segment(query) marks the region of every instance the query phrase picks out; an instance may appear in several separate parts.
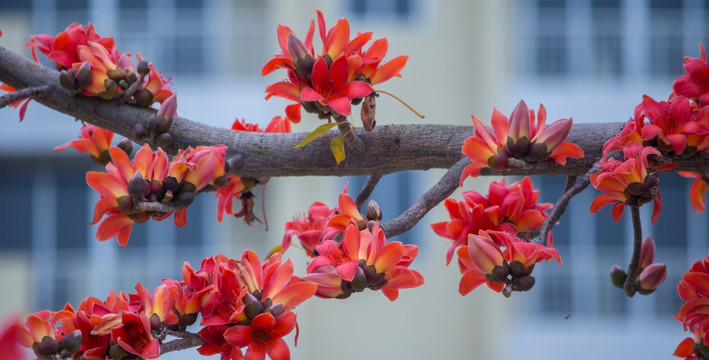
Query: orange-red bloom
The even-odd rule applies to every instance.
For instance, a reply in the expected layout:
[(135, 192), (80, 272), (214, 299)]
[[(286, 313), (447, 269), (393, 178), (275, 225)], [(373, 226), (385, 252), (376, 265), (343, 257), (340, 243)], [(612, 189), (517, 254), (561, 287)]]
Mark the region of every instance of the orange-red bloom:
[(685, 57), (683, 66), (687, 74), (678, 77), (675, 81), (673, 87), (674, 93), (679, 95), (688, 97), (698, 102), (700, 106), (709, 105), (709, 66), (707, 63), (704, 45), (700, 44), (700, 58)]
[[(302, 279), (317, 282), (319, 286), (322, 280), (323, 289), (318, 288), (317, 296), (328, 297), (346, 298), (354, 292), (359, 292), (367, 288), (374, 290), (381, 289), (383, 294), (392, 301), (398, 298), (398, 289), (418, 287), (423, 284), (423, 278), (419, 272), (407, 268), (417, 255), (418, 247), (410, 244), (405, 245), (397, 241), (387, 242), (384, 234), (377, 223), (373, 227), (371, 231), (367, 229), (360, 231), (355, 224), (349, 225), (345, 231), (341, 243), (331, 240), (326, 240), (316, 247), (318, 255), (308, 265), (307, 269), (308, 275)], [(339, 281), (332, 278), (336, 275), (340, 280), (340, 292), (336, 291), (332, 286)]]
[(96, 126), (88, 124), (81, 127), (79, 139), (73, 140), (63, 145), (54, 148), (54, 151), (61, 151), (71, 147), (80, 152), (89, 154), (95, 162), (102, 165), (106, 165), (110, 160), (109, 149), (114, 133)]
[(89, 41), (99, 44), (109, 51), (116, 51), (113, 37), (102, 37), (96, 33), (93, 24), (89, 24), (85, 26), (75, 23), (70, 25), (62, 32), (53, 37), (45, 34), (37, 35), (33, 35), (30, 42), (25, 45), (31, 48), (35, 61), (39, 62), (37, 57), (36, 50), (39, 50), (55, 63), (57, 69), (71, 69), (73, 63), (82, 62), (78, 54), (78, 46), (86, 45)]
[(561, 259), (558, 251), (550, 247), (523, 241), (516, 236), (505, 232), (481, 230), (477, 235), (471, 234), (467, 245), (462, 246), (457, 250), (460, 271), (463, 275), (460, 282), (459, 289), (460, 295), (465, 295), (485, 282), (495, 292), (500, 292), (506, 289), (504, 295), (509, 296), (511, 291), (527, 291), (533, 287), (535, 280), (531, 275), (535, 264), (542, 261), (548, 261), (555, 259), (561, 266)]
[(324, 57), (318, 57), (315, 61), (312, 72), (312, 88), (306, 87), (301, 90), (301, 100), (308, 102), (317, 102), (322, 108), (328, 109), (344, 116), (349, 116), (351, 109), (350, 101), (353, 99), (362, 98), (370, 94), (374, 91), (370, 84), (362, 81), (348, 81), (349, 67), (345, 55), (337, 57), (329, 68)]
[(690, 156), (697, 152), (709, 148), (709, 110), (695, 110), (687, 97), (679, 96), (672, 96), (669, 101), (658, 102), (646, 95), (644, 95), (642, 104), (644, 113), (651, 123), (642, 126), (642, 134), (643, 144), (657, 147), (663, 153)]
[(551, 158), (562, 166), (566, 164), (566, 157), (576, 158), (583, 157), (583, 151), (576, 145), (565, 140), (569, 133), (572, 125), (572, 118), (560, 119), (546, 127), (546, 110), (541, 104), (536, 122), (534, 112), (528, 109), (523, 100), (519, 102), (509, 119), (494, 108), (491, 122), (493, 133), (489, 132), (482, 122), (477, 117), (472, 116), (475, 129), (474, 135), (466, 139), (462, 147), (462, 152), (473, 162), (465, 168), (461, 177), (461, 186), (464, 179), (469, 176), (476, 177), (483, 168), (489, 167), (498, 171), (504, 170), (510, 157), (518, 158), (528, 162), (541, 161)]
[(268, 312), (259, 314), (253, 319), (249, 325), (238, 325), (228, 328), (224, 333), (225, 341), (235, 347), (248, 347), (245, 354), (245, 358), (250, 359), (264, 359), (267, 354), (272, 360), (285, 360), (290, 359), (290, 352), (286, 343), (282, 338), (290, 333), (296, 327), (296, 315), (291, 311), (275, 316)]
[(285, 251), (289, 248), (293, 234), (297, 237), (309, 256), (316, 256), (317, 254), (315, 250), (316, 246), (321, 242), (325, 233), (325, 228), (327, 224), (327, 219), (331, 211), (325, 203), (315, 202), (309, 208), (307, 218), (303, 216), (296, 216), (293, 220), (286, 223), (285, 228), (285, 233), (282, 242), (281, 251)]
[(159, 357), (160, 353), (160, 344), (158, 340), (152, 336), (150, 322), (147, 315), (143, 313), (139, 314), (123, 311), (120, 316), (120, 324), (111, 329), (111, 335), (113, 342), (117, 344), (128, 353), (133, 354), (145, 359), (151, 359)]
[(0, 327), (0, 353), (3, 358), (8, 360), (13, 359), (19, 360), (30, 359), (26, 352), (18, 345), (26, 341), (27, 330), (22, 325), (18, 319), (10, 319), (2, 324)]
[(674, 317), (682, 323), (686, 331), (690, 331), (694, 336), (693, 338), (687, 338), (680, 343), (673, 355), (690, 359), (703, 359), (702, 355), (709, 351), (709, 301), (709, 258), (705, 257), (700, 260), (695, 262), (691, 267), (684, 275), (677, 287), (678, 294), (685, 303)]
[(602, 171), (590, 176), (591, 183), (595, 188), (604, 192), (593, 200), (590, 210), (592, 214), (597, 212), (606, 205), (613, 204), (612, 213), (613, 219), (618, 223), (626, 205), (637, 206), (653, 201), (654, 205), (651, 221), (655, 223), (662, 209), (662, 203), (659, 191), (659, 180), (656, 174), (648, 174), (648, 156), (652, 154), (661, 155), (657, 149), (650, 147), (644, 147), (638, 143), (632, 141), (624, 148), (625, 162), (613, 159), (601, 164)]
[(487, 198), (475, 191), (469, 191), (463, 192), (463, 200), (459, 201), (452, 198), (446, 199), (444, 204), (452, 220), (432, 224), (431, 226), (438, 235), (453, 240), (446, 257), (447, 264), (451, 261), (456, 248), (467, 243), (469, 234), (476, 234), (481, 230), (492, 230), (508, 232), (515, 235), (533, 230), (541, 225), (547, 216), (546, 211), (553, 206), (549, 203), (537, 203), (539, 191), (534, 189), (530, 177), (526, 177), (522, 180), (514, 183), (507, 187), (504, 179), (490, 183)]

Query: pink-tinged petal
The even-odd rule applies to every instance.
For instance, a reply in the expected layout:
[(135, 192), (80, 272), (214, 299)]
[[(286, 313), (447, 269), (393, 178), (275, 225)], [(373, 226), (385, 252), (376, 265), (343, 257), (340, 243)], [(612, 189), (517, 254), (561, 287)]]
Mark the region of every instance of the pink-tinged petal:
[(182, 227), (186, 226), (187, 222), (186, 213), (187, 209), (182, 209), (174, 213), (174, 225), (178, 227)]
[(276, 96), (284, 98), (290, 100), (300, 102), (301, 90), (298, 85), (288, 81), (282, 81), (270, 85), (266, 87), (265, 92), (267, 93), (266, 100), (272, 96)]
[[(509, 119), (508, 136), (514, 140), (515, 142), (523, 137), (526, 137), (531, 140), (530, 129), (531, 123), (529, 110), (525, 102), (521, 100), (512, 112)], [(501, 141), (506, 141), (506, 139), (497, 139)]]
[[(112, 162), (115, 166), (121, 176), (122, 180), (127, 184), (130, 180), (134, 172), (132, 163), (125, 152), (121, 149), (117, 147), (111, 147), (109, 150)], [(147, 147), (147, 151), (151, 151), (148, 145), (146, 143), (143, 148)], [(136, 152), (136, 157), (138, 154)]]
[(362, 220), (363, 218), (359, 211), (359, 210), (354, 201), (346, 192), (344, 192), (339, 194), (338, 199), (338, 205), (342, 213), (357, 220)]
[(370, 95), (374, 90), (371, 85), (363, 81), (351, 81), (347, 86), (347, 98), (352, 99), (361, 98)]
[(403, 244), (397, 241), (393, 241), (386, 244), (377, 255), (374, 265), (377, 273), (381, 273), (386, 271), (394, 267), (401, 259), (404, 253), (404, 248)]
[(24, 119), (27, 108), (31, 100), (31, 98), (23, 102), (22, 105), (19, 110), (19, 114), (20, 122)]
[(294, 270), (293, 265), (290, 259), (285, 262), (281, 263), (265, 281), (265, 284), (262, 291), (262, 298), (272, 298), (291, 281), (291, 278)]
[(302, 100), (307, 102), (323, 100), (323, 96), (311, 88), (306, 87), (301, 90), (300, 96)]
[(106, 173), (101, 172), (89, 171), (86, 175), (87, 184), (93, 189), (103, 196), (115, 198), (128, 195), (127, 186), (127, 182), (122, 181)]
[[(475, 132), (487, 145), (496, 155), (496, 150), (498, 146), (503, 141), (507, 141), (504, 139), (495, 139), (489, 132), (483, 123), (475, 116), (471, 116), (472, 120), (474, 124)], [(465, 148), (465, 142), (463, 146)], [(465, 140), (468, 141), (469, 138)]]
[(508, 135), (509, 119), (504, 115), (496, 109), (493, 109), (493, 113), (491, 119), (491, 125), (494, 133), (496, 137), (500, 143), (506, 141)]
[(284, 312), (294, 308), (301, 303), (314, 295), (318, 289), (318, 285), (315, 283), (307, 281), (302, 281), (293, 283), (286, 286), (272, 298), (274, 303), (281, 303), (284, 307)]
[(326, 101), (326, 105), (331, 108), (335, 112), (344, 116), (349, 116), (351, 112), (351, 105), (350, 100), (346, 97), (338, 97), (340, 98), (331, 99)]
[(666, 135), (666, 137), (670, 142), (674, 152), (677, 154), (682, 154), (685, 148), (687, 143), (687, 139), (685, 135), (681, 134), (669, 134), (671, 135)]
[(462, 186), (465, 179), (470, 176), (471, 177), (477, 177), (481, 169), (488, 167), (486, 164), (478, 163), (474, 163), (465, 167), (461, 175), (461, 180), (460, 178), (459, 186)]
[(338, 275), (345, 281), (353, 281), (358, 267), (358, 260), (351, 260), (336, 267)]
[(690, 201), (696, 212), (699, 213), (705, 209), (705, 196), (709, 188), (709, 184), (698, 177), (693, 182), (690, 189)]

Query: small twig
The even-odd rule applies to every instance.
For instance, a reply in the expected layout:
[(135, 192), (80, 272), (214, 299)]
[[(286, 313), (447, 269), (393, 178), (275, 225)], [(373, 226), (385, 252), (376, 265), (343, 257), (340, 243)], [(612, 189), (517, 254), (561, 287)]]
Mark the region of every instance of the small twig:
[(636, 292), (635, 283), (639, 274), (638, 274), (642, 240), (642, 229), (639, 211), (639, 206), (630, 206), (634, 233), (634, 242), (632, 258), (627, 271), (627, 277), (624, 283), (623, 290), (628, 297), (633, 297)]
[(197, 347), (202, 345), (205, 341), (198, 335), (193, 333), (187, 332), (175, 332), (169, 331), (168, 334), (179, 338), (162, 344), (160, 350), (161, 355), (169, 352), (176, 351)]
[(366, 183), (362, 189), (361, 189), (356, 198), (355, 203), (358, 209), (362, 210), (361, 209), (364, 203), (371, 195), (374, 189), (378, 183), (382, 176), (382, 175), (378, 174), (374, 174), (369, 177)]
[(332, 115), (335, 121), (337, 122), (339, 131), (344, 137), (344, 141), (350, 154), (354, 155), (358, 155), (364, 152), (365, 147), (363, 142), (361, 138), (352, 131), (352, 126), (348, 121), (346, 116), (333, 112)]
[(424, 215), (446, 198), (450, 196), (458, 187), (461, 175), (464, 168), (471, 163), (466, 156), (453, 165), (439, 181), (430, 189), (415, 201), (406, 211), (390, 221), (381, 226), (387, 237), (393, 237), (409, 230), (421, 220)]
[(264, 231), (268, 231), (268, 222), (266, 213), (265, 209), (266, 205), (265, 197), (267, 185), (268, 185), (268, 180), (263, 183), (262, 195), (261, 200), (262, 198), (262, 213), (264, 220), (264, 227), (265, 225)]
[(0, 109), (5, 107), (16, 101), (28, 98), (34, 98), (46, 95), (50, 93), (52, 89), (50, 85), (43, 85), (38, 87), (31, 87), (17, 90), (13, 92), (5, 94), (0, 97)]
[(548, 234), (559, 219), (563, 214), (568, 204), (573, 197), (585, 189), (590, 183), (590, 176), (595, 173), (601, 170), (597, 165), (594, 165), (582, 178), (577, 180), (575, 175), (567, 177), (567, 182), (564, 191), (552, 209), (551, 212), (540, 227), (539, 236), (536, 241), (536, 243), (547, 246), (547, 242)]

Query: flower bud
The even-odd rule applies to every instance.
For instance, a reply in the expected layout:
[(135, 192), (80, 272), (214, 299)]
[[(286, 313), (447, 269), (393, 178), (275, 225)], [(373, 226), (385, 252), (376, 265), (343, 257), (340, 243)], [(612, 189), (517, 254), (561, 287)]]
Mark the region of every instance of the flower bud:
[(109, 355), (111, 359), (116, 360), (120, 360), (127, 356), (128, 354), (123, 348), (116, 344), (114, 344), (110, 347), (109, 351)]
[(92, 77), (91, 68), (89, 62), (84, 62), (79, 68), (75, 76), (76, 82), (76, 88), (78, 92), (90, 85), (92, 81)]
[(81, 330), (75, 330), (67, 335), (58, 343), (59, 355), (62, 358), (71, 358), (80, 348), (82, 339)]
[(527, 291), (531, 289), (535, 284), (535, 278), (530, 275), (526, 275), (519, 278), (515, 281), (515, 290), (522, 291)]
[(58, 353), (58, 344), (55, 339), (49, 336), (44, 336), (40, 342), (35, 342), (32, 344), (32, 348), (39, 359), (48, 359), (52, 358), (54, 354)]
[(125, 77), (126, 74), (124, 70), (119, 67), (115, 68), (117, 69), (112, 70), (108, 70), (106, 73), (109, 78), (117, 82)]
[(128, 156), (130, 156), (133, 150), (133, 144), (131, 140), (129, 139), (125, 139), (119, 143), (118, 142), (117, 147), (124, 151)]
[(149, 72), (150, 71), (149, 64), (148, 62), (143, 60), (144, 61), (140, 61), (136, 69), (139, 74), (143, 76), (146, 76)]
[(105, 100), (111, 100), (115, 98), (118, 92), (118, 84), (114, 81), (110, 79), (106, 79), (104, 82), (104, 87), (105, 85), (106, 90), (101, 92), (96, 95), (99, 97)]
[(139, 139), (144, 138), (147, 134), (146, 130), (143, 124), (139, 123), (134, 125), (134, 129), (133, 130), (135, 137)]
[(521, 261), (514, 261), (510, 262), (509, 267), (510, 273), (511, 273), (513, 277), (520, 277), (531, 274), (533, 270), (534, 266), (534, 264), (527, 267), (524, 267), (523, 263), (519, 262)]
[(655, 291), (664, 281), (666, 277), (667, 273), (667, 269), (665, 264), (655, 263), (650, 265), (643, 269), (638, 278), (635, 285), (638, 292), (643, 295), (647, 295)]
[(157, 114), (158, 118), (158, 122), (157, 131), (162, 133), (169, 131), (173, 118), (176, 113), (177, 106), (176, 95), (173, 95), (168, 98), (161, 104)]
[(172, 136), (168, 133), (161, 133), (161, 134), (157, 136), (156, 141), (157, 146), (161, 148), (165, 148), (169, 146), (172, 142)]
[(184, 314), (180, 316), (178, 321), (178, 325), (183, 326), (188, 326), (193, 325), (196, 321), (198, 317), (198, 313), (193, 313), (191, 314)]
[(122, 69), (126, 74), (134, 73), (137, 71), (133, 62), (126, 54), (122, 54), (119, 58), (117, 64), (118, 68)]
[(470, 257), (481, 271), (486, 274), (491, 274), (496, 266), (502, 266), (505, 261), (501, 249), (492, 240), (484, 236), (470, 234), (468, 237), (468, 245)]
[(76, 81), (73, 69), (68, 70), (63, 70), (60, 72), (59, 79), (60, 85), (65, 89), (74, 93), (77, 89)]
[(649, 235), (642, 240), (641, 247), (639, 264), (639, 268), (642, 269), (646, 268), (654, 262), (655, 254), (655, 244), (653, 240)]
[(366, 275), (361, 267), (357, 267), (355, 274), (355, 276), (351, 282), (350, 283), (351, 288), (356, 292), (360, 292), (367, 288), (368, 284), (366, 279)]
[(613, 265), (610, 274), (612, 283), (614, 286), (622, 289), (627, 278), (627, 275), (625, 271), (617, 265)]
[(153, 93), (146, 89), (141, 89), (134, 94), (133, 97), (137, 106), (147, 107), (150, 106), (153, 102), (153, 97), (154, 97)]
[(492, 283), (502, 283), (506, 282), (510, 272), (508, 262), (504, 261), (502, 266), (498, 266), (500, 265), (494, 267), (491, 274), (486, 274), (486, 280)]
[(144, 179), (141, 172), (137, 171), (132, 177), (128, 184), (128, 193), (133, 197), (134, 201), (138, 198), (137, 202), (138, 201), (148, 194), (150, 189), (148, 185)]
[[(527, 144), (529, 143), (531, 122), (528, 108), (525, 102), (521, 100), (512, 112), (509, 119), (508, 136), (508, 143), (516, 144), (520, 139), (527, 137)], [(523, 149), (525, 154), (527, 149)]]
[(263, 312), (264, 308), (260, 301), (253, 301), (245, 306), (244, 311), (245, 315), (249, 318), (252, 319)]
[(117, 207), (121, 212), (126, 213), (126, 214), (131, 212), (133, 207), (134, 203), (131, 197), (129, 196), (121, 196), (116, 199), (118, 205)]
[(182, 205), (187, 206), (191, 204), (194, 200), (196, 195), (192, 192), (187, 192), (183, 191), (178, 194), (174, 201), (179, 204)]
[(277, 317), (282, 314), (284, 309), (283, 304), (279, 303), (270, 306), (264, 309), (264, 312), (269, 312), (275, 317)]
[(377, 203), (377, 202), (372, 199), (368, 204), (366, 210), (366, 215), (367, 219), (372, 220), (376, 220), (378, 221), (382, 219), (382, 213), (381, 209)]

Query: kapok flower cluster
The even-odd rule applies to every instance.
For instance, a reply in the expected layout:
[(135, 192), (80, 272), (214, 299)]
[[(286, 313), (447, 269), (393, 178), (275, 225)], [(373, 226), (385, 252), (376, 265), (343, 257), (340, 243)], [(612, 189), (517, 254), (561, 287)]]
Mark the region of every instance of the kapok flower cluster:
[(489, 186), (488, 195), (484, 196), (474, 190), (462, 192), (463, 200), (461, 201), (451, 198), (446, 199), (444, 204), (452, 220), (431, 224), (432, 229), (439, 235), (453, 241), (447, 253), (446, 262), (450, 263), (457, 248), (468, 243), (469, 235), (477, 235), (480, 230), (488, 230), (503, 231), (515, 235), (519, 235), (537, 229), (544, 221), (548, 215), (547, 211), (553, 206), (549, 203), (537, 203), (540, 190), (534, 190), (530, 177), (526, 177), (519, 181), (514, 183), (507, 187), (505, 179), (491, 182)]
[[(630, 153), (638, 154), (638, 144), (642, 147), (652, 147), (657, 151), (641, 151), (648, 159), (641, 161), (651, 174), (660, 171), (670, 170), (678, 164), (673, 159), (686, 158), (703, 151), (709, 149), (709, 109), (707, 101), (709, 97), (709, 79), (706, 75), (709, 70), (704, 46), (700, 44), (700, 58), (685, 57), (684, 69), (686, 73), (675, 80), (672, 92), (666, 101), (658, 101), (646, 95), (634, 111), (634, 116), (628, 121), (620, 134), (607, 141), (603, 149), (603, 159), (610, 162), (609, 157), (621, 157), (629, 146), (635, 147)], [(709, 186), (704, 175), (690, 172), (680, 172), (681, 175), (695, 179), (690, 192), (690, 201), (697, 212), (704, 210), (704, 197)], [(636, 184), (634, 189), (627, 188), (629, 192), (639, 192)], [(604, 167), (604, 171), (614, 171)], [(660, 214), (656, 207), (654, 213)], [(638, 166), (636, 174), (641, 172)], [(629, 157), (622, 156), (627, 161)], [(649, 182), (655, 182), (654, 178)], [(644, 183), (643, 177), (640, 182)]]
[(375, 201), (370, 201), (365, 216), (360, 213), (351, 197), (346, 193), (346, 188), (339, 196), (338, 206), (332, 209), (320, 202), (316, 202), (311, 205), (307, 217), (297, 217), (286, 225), (286, 230), (281, 247), (283, 252), (290, 247), (292, 236), (297, 236), (306, 253), (313, 258), (307, 266), (307, 274), (303, 279), (319, 284), (315, 295), (320, 297), (344, 299), (367, 288), (380, 291), (392, 301), (397, 300), (400, 289), (418, 287), (424, 283), (423, 277), (419, 272), (408, 268), (418, 254), (418, 246), (411, 244), (403, 244), (397, 241), (388, 241), (379, 224), (383, 213)]
[(36, 51), (38, 50), (47, 56), (61, 72), (60, 79), (61, 85), (68, 90), (88, 96), (98, 96), (104, 99), (112, 99), (116, 97), (123, 97), (140, 106), (149, 106), (155, 102), (161, 103), (173, 95), (169, 82), (153, 65), (143, 60), (140, 54), (135, 55), (139, 62), (136, 66), (129, 53), (124, 53), (116, 49), (114, 39), (110, 37), (101, 37), (91, 24), (85, 26), (74, 23), (55, 36), (44, 34), (34, 35), (26, 45), (31, 48), (35, 61), (39, 62)]
[(349, 117), (352, 105), (356, 105), (375, 91), (372, 86), (386, 81), (395, 76), (400, 77), (400, 72), (406, 64), (409, 56), (399, 56), (387, 62), (382, 62), (388, 49), (388, 42), (386, 38), (375, 39), (370, 46), (365, 48), (373, 36), (372, 32), (357, 33), (355, 37), (350, 40), (350, 28), (348, 19), (340, 18), (332, 28), (327, 29), (323, 14), (317, 10), (318, 31), (323, 45), (321, 53), (316, 53), (313, 46), (314, 24), (312, 20), (304, 41), (300, 40), (291, 29), (283, 25), (278, 25), (277, 34), (281, 51), (262, 68), (261, 75), (266, 75), (280, 68), (287, 70), (288, 80), (275, 83), (266, 87), (267, 99), (273, 96), (281, 97), (296, 102), (287, 106), (285, 112), (288, 119), (294, 123), (299, 123), (301, 118), (301, 106), (308, 112), (317, 114), (321, 118), (328, 118), (334, 113)]
[(198, 350), (203, 355), (221, 354), (224, 359), (244, 359), (243, 347), (248, 359), (264, 359), (266, 355), (274, 359), (289, 359), (289, 348), (281, 338), (290, 333), (296, 325), (296, 316), (292, 310), (315, 293), (318, 286), (293, 276), (293, 266), (290, 260), (282, 262), (279, 254), (274, 254), (263, 264), (252, 250), (246, 250), (238, 261), (219, 254), (203, 260), (200, 268), (196, 270), (187, 263), (183, 265), (182, 280), (165, 279), (151, 292), (140, 284), (136, 285), (136, 293), (128, 294), (111, 292), (105, 300), (90, 297), (83, 300), (77, 309), (68, 304), (60, 311), (45, 310), (29, 315), (24, 326), (14, 326), (11, 334), (16, 342), (33, 350), (39, 359), (59, 358), (110, 359), (158, 358), (161, 353), (161, 346), (169, 331), (183, 332), (201, 316), (200, 325), (205, 327), (197, 334), (205, 341)]
[(583, 150), (575, 144), (565, 141), (573, 124), (571, 117), (558, 120), (546, 127), (546, 109), (541, 104), (536, 117), (533, 109), (528, 109), (526, 104), (522, 99), (512, 112), (509, 119), (495, 108), (491, 120), (493, 133), (489, 132), (483, 123), (477, 117), (472, 116), (475, 129), (475, 134), (465, 140), (462, 147), (463, 154), (473, 162), (464, 169), (461, 177), (460, 184), (469, 176), (476, 177), (482, 169), (489, 167), (494, 170), (501, 171), (506, 168), (509, 158), (521, 159), (527, 162), (537, 162), (551, 159), (561, 165), (566, 165), (566, 157), (577, 158), (583, 158)]
[[(108, 150), (112, 161), (106, 165), (106, 172), (87, 171), (86, 179), (88, 184), (102, 196), (95, 206), (93, 224), (100, 222), (96, 236), (99, 240), (104, 241), (117, 236), (120, 246), (127, 245), (134, 223), (143, 223), (149, 219), (162, 220), (175, 213), (174, 220), (175, 225), (181, 227), (186, 224), (186, 208), (200, 192), (211, 191), (227, 184), (229, 178), (226, 174), (225, 155), (225, 145), (203, 146), (181, 150), (171, 161), (163, 150), (152, 151), (147, 143), (136, 152), (132, 161), (124, 151), (117, 147), (112, 147)], [(164, 206), (136, 211), (137, 205), (150, 203)], [(101, 221), (105, 214), (107, 217)]]
[(691, 360), (702, 360), (709, 359), (709, 257), (705, 257), (700, 260), (696, 261), (684, 275), (677, 287), (678, 293), (681, 299), (685, 301), (675, 318), (683, 324), (685, 331), (691, 332), (693, 336), (685, 339), (679, 344), (674, 354), (675, 356)]

